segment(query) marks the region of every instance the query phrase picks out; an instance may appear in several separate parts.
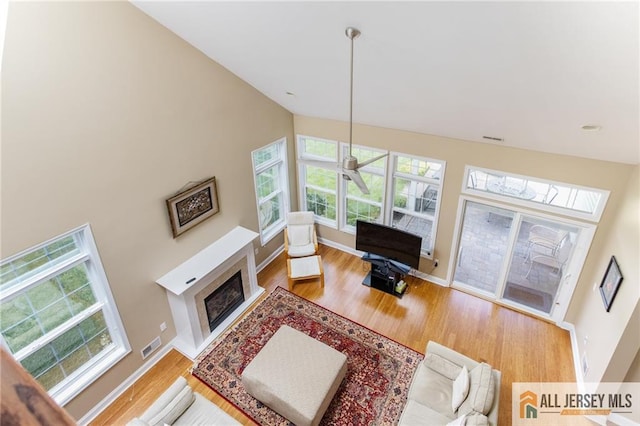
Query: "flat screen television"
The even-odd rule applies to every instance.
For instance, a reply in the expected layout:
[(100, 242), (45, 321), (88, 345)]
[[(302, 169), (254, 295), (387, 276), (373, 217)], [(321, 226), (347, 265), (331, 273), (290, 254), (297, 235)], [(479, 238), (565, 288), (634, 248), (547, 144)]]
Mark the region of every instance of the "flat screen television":
[(356, 250), (365, 252), (399, 262), (412, 268), (417, 269), (419, 265), (420, 256), (422, 241), (421, 237), (411, 233), (383, 225), (358, 220), (356, 224)]

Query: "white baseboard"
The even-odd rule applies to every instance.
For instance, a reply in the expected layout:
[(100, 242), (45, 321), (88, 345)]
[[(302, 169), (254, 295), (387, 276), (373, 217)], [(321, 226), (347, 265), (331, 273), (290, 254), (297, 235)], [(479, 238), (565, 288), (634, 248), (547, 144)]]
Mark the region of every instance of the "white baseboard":
[(572, 353), (576, 380), (579, 392), (584, 390), (584, 375), (582, 369), (582, 363), (578, 343), (578, 339), (576, 331), (574, 325), (568, 322), (556, 323), (561, 328), (569, 331), (572, 349)]
[(266, 259), (256, 266), (256, 272), (259, 273), (284, 251), (284, 245), (282, 245), (277, 249), (269, 256)]
[[(152, 367), (172, 349), (174, 350), (173, 339), (151, 357), (139, 368), (130, 376), (104, 398), (81, 418), (77, 421), (79, 425), (87, 425), (99, 415), (103, 411), (128, 389)], [(137, 352), (130, 353), (134, 356)]]
[[(364, 253), (356, 250), (352, 248), (335, 242), (330, 240), (319, 238), (318, 241), (324, 245), (334, 248), (353, 255), (361, 257)], [(412, 269), (409, 274), (416, 277), (436, 284), (445, 287), (449, 287), (447, 281), (437, 277), (428, 274), (415, 269)]]
[(322, 244), (342, 251), (356, 256), (360, 256), (364, 253), (360, 252), (359, 252), (352, 248), (336, 242), (319, 237), (318, 242)]

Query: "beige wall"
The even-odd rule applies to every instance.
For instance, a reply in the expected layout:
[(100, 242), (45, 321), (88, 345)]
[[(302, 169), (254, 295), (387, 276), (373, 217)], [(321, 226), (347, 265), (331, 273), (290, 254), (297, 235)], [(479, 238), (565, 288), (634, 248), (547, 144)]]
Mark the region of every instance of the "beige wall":
[[(636, 165), (627, 185), (621, 188), (624, 202), (611, 212), (613, 217), (610, 221), (603, 223), (598, 231), (599, 244), (593, 246), (581, 278), (583, 291), (575, 296), (567, 320), (574, 324), (581, 357), (586, 352), (589, 365), (589, 370), (585, 377), (585, 381), (607, 381), (614, 382), (623, 381), (627, 375), (638, 375), (631, 366), (640, 348), (640, 262), (640, 168)], [(623, 280), (609, 312), (605, 311), (600, 293), (598, 288), (612, 255), (616, 257), (623, 276)]]
[[(638, 166), (628, 165), (534, 152), (488, 144), (481, 144), (427, 135), (369, 126), (354, 125), (354, 143), (438, 159), (447, 161), (434, 256), (440, 259), (440, 265), (430, 274), (446, 282), (454, 236), (454, 231), (465, 165), (472, 165), (579, 185), (610, 190), (609, 201), (596, 232), (584, 269), (579, 279), (566, 319), (575, 325), (577, 337), (581, 346), (585, 335), (589, 336), (589, 357), (590, 371), (587, 380), (599, 380), (608, 371), (607, 379), (622, 381), (638, 349), (638, 324), (631, 321), (631, 314), (638, 302), (638, 276), (640, 209), (638, 205), (639, 188)], [(619, 259), (625, 279), (611, 313), (604, 312), (599, 292), (592, 292), (593, 284), (600, 281), (612, 253)], [(348, 127), (346, 123), (294, 115), (295, 133), (343, 141), (348, 141)], [(354, 248), (354, 236), (321, 225), (318, 232), (320, 236)], [(419, 269), (424, 272), (431, 271), (431, 263), (423, 259)]]
[[(90, 222), (133, 352), (65, 407), (78, 419), (142, 365), (140, 349), (160, 333), (164, 344), (176, 336), (164, 290), (153, 281), (237, 225), (258, 230), (250, 152), (286, 135), (293, 159), (293, 120), (291, 114), (208, 58), (127, 2), (12, 2), (10, 6), (2, 73), (2, 105), (1, 254), (4, 258), (83, 224)], [(172, 238), (164, 200), (188, 183), (213, 176), (217, 179), (221, 212), (176, 239)], [(259, 262), (283, 242), (281, 235), (257, 255)], [(161, 334), (158, 325), (166, 321), (169, 329)]]
[[(287, 112), (127, 3), (11, 3), (2, 71), (1, 254), (3, 258), (85, 223), (91, 224), (133, 352), (66, 407), (78, 419), (143, 364), (138, 351), (159, 333), (159, 324), (165, 320), (171, 327), (161, 335), (165, 343), (176, 336), (164, 291), (153, 281), (237, 225), (257, 230), (250, 152), (285, 135), (288, 139), (291, 177), (294, 172), (293, 128), (298, 133), (346, 141), (349, 133), (346, 123), (295, 116)], [(448, 161), (435, 254), (442, 262), (433, 275), (446, 279), (464, 165), (468, 164), (611, 190), (611, 195), (567, 318), (575, 323), (578, 333), (588, 333), (593, 344), (610, 330), (622, 337), (633, 308), (618, 295), (611, 315), (603, 315), (599, 294), (590, 291), (594, 281), (599, 281), (610, 253), (620, 256), (627, 292), (637, 288), (638, 272), (626, 265), (637, 265), (638, 248), (628, 241), (630, 228), (638, 241), (638, 171), (631, 166), (527, 151), (366, 126), (355, 126), (354, 142)], [(186, 183), (216, 175), (222, 211), (176, 240), (171, 237), (164, 201)], [(354, 238), (321, 226), (319, 235), (352, 247)], [(613, 354), (604, 353), (591, 359), (591, 370), (604, 372)], [(282, 244), (281, 235), (258, 253), (259, 262)], [(607, 321), (607, 328), (587, 316), (594, 310)], [(623, 341), (614, 347), (629, 353)], [(292, 209), (298, 204), (292, 190)]]
[[(471, 165), (564, 182), (610, 190), (611, 194), (607, 208), (601, 222), (612, 220), (614, 213), (624, 201), (619, 189), (626, 187), (633, 167), (629, 165), (541, 153), (489, 144), (482, 144), (429, 135), (356, 124), (354, 128), (354, 144), (358, 144), (432, 158), (446, 161), (446, 166), (436, 244), (434, 250), (434, 258), (439, 258), (441, 264), (431, 273), (437, 278), (446, 279), (453, 239), (456, 216), (460, 196), (465, 165)], [(293, 120), (296, 134), (308, 135), (342, 141), (348, 141), (348, 123), (320, 119), (296, 115)], [(319, 235), (333, 241), (353, 247), (355, 237), (326, 227), (320, 227)], [(424, 272), (431, 270), (431, 264), (424, 258), (419, 269)]]

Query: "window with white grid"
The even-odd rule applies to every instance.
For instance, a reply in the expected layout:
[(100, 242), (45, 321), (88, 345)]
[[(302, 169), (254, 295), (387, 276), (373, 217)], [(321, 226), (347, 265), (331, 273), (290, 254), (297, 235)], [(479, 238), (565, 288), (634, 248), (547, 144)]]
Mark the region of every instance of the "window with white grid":
[(393, 173), (392, 195), (393, 203), (391, 209), (391, 226), (418, 235), (422, 237), (422, 252), (431, 258), (435, 240), (435, 234), (439, 209), (441, 189), (441, 181), (444, 174), (445, 162), (438, 160), (430, 159), (396, 153), (392, 155)]
[(103, 270), (90, 229), (87, 225), (11, 257), (0, 261), (0, 323), (1, 343), (14, 357), (50, 394), (59, 404), (63, 405), (128, 353), (130, 348)]
[(262, 246), (286, 227), (286, 214), (289, 209), (288, 203), (289, 191), (286, 150), (286, 137), (252, 152), (252, 157), (259, 223), (259, 228)]

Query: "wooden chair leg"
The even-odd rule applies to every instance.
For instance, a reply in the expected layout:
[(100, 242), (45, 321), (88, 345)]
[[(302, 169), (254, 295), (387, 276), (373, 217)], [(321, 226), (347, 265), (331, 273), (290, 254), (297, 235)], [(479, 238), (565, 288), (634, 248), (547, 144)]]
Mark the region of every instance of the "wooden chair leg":
[(292, 291), (293, 287), (293, 280), (291, 277), (291, 260), (289, 259), (287, 259), (287, 271), (288, 283), (288, 287), (289, 291)]
[(324, 272), (322, 260), (320, 256), (317, 257), (318, 260), (320, 273), (320, 278), (319, 276), (321, 287), (324, 288)]

